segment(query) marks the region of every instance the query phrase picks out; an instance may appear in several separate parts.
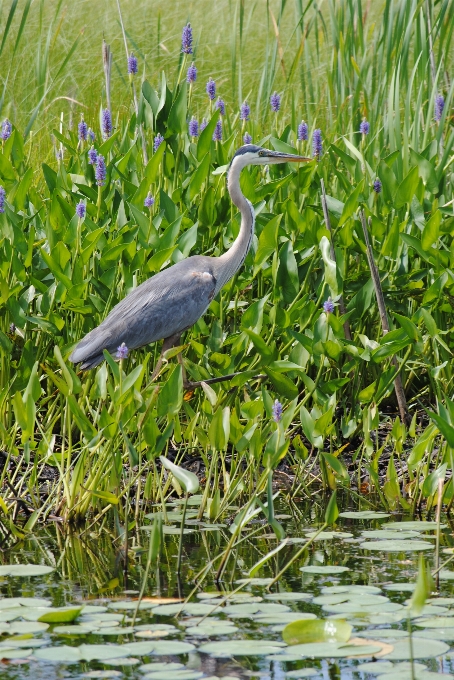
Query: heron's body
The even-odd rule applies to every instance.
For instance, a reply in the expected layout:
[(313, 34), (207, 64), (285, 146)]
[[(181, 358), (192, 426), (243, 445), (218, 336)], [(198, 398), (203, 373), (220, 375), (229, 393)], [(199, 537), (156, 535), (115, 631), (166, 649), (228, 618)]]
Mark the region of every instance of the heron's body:
[(300, 157), (272, 152), (249, 145), (239, 149), (232, 162), (228, 178), (228, 188), (233, 202), (238, 208), (242, 217), (239, 235), (229, 250), (220, 257), (192, 256), (155, 275), (137, 287), (115, 306), (103, 322), (80, 341), (70, 357), (72, 363), (81, 363), (81, 369), (91, 369), (103, 361), (103, 349), (113, 354), (123, 342), (129, 350), (136, 349), (161, 339), (165, 341), (163, 350), (179, 343), (182, 332), (189, 328), (204, 314), (213, 298), (242, 265), (250, 247), (254, 230), (254, 213), (251, 203), (242, 195), (239, 184), (239, 176), (243, 167), (250, 164), (265, 164), (262, 159), (268, 158), (268, 162), (285, 162), (289, 160), (308, 160)]

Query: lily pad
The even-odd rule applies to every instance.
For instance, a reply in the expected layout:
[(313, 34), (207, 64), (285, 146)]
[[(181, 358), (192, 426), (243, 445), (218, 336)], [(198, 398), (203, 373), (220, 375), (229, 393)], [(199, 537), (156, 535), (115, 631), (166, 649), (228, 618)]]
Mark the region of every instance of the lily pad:
[(198, 648), (199, 652), (205, 653), (217, 658), (226, 658), (235, 656), (266, 656), (270, 654), (278, 653), (280, 649), (286, 647), (285, 643), (281, 642), (262, 640), (248, 640), (223, 641), (206, 643)]
[(0, 565), (0, 576), (26, 577), (47, 575), (55, 570), (55, 568), (46, 565), (24, 564), (8, 564), (6, 565)]
[[(442, 655), (449, 651), (449, 645), (441, 641), (424, 638), (419, 638), (415, 636), (412, 638), (413, 644), (413, 658), (417, 659), (434, 658)], [(386, 655), (386, 660), (409, 660), (411, 657), (410, 640), (409, 638), (405, 638), (394, 643), (394, 648), (392, 652)]]
[(421, 536), (420, 532), (414, 531), (399, 531), (399, 532), (388, 529), (380, 529), (378, 530), (368, 530), (361, 532), (361, 537), (366, 539), (370, 539), (375, 538), (381, 540), (389, 539), (396, 540), (402, 540), (412, 538), (420, 538)]
[[(410, 530), (423, 531), (432, 531), (437, 529), (437, 522), (433, 521), (403, 521), (401, 522), (389, 522), (382, 525), (382, 528), (389, 529), (396, 531), (406, 531)], [(440, 524), (440, 529), (446, 528), (446, 524)]]
[(290, 671), (284, 674), (287, 679), (288, 678), (298, 679), (312, 677), (318, 675), (319, 671), (313, 668), (304, 668), (306, 669), (301, 669)]
[(117, 678), (122, 677), (123, 674), (119, 671), (108, 669), (110, 670), (98, 670), (90, 671), (86, 673), (82, 674), (81, 678), (100, 679)]
[(391, 514), (369, 510), (367, 511), (352, 511), (340, 512), (339, 517), (351, 519), (368, 520), (388, 518)]
[(319, 533), (316, 531), (310, 531), (306, 533), (307, 538), (313, 538), (317, 541), (327, 540), (340, 539), (352, 538), (353, 534), (345, 532), (335, 532), (323, 531)]
[(65, 607), (63, 608), (56, 608), (46, 613), (39, 617), (38, 621), (46, 623), (70, 623), (76, 619), (79, 616), (83, 609), (83, 607), (75, 607), (69, 608)]
[[(173, 670), (171, 674), (172, 680), (198, 680), (204, 676), (204, 672), (195, 671), (188, 669), (180, 669), (178, 670)], [(144, 680), (169, 680), (169, 670), (161, 670), (148, 673), (144, 676)]]
[(427, 618), (418, 620), (414, 622), (416, 626), (426, 628), (454, 628), (454, 617), (440, 616), (441, 617)]
[(369, 541), (361, 543), (359, 547), (365, 550), (391, 552), (415, 552), (435, 549), (434, 545), (425, 541), (421, 541), (409, 539), (398, 540), (389, 539), (391, 540)]
[(351, 642), (326, 642), (303, 644), (292, 646), (292, 652), (300, 654), (302, 658), (342, 658), (360, 656), (374, 656), (380, 652), (382, 648), (379, 644), (375, 645), (369, 644), (363, 644), (363, 640), (360, 644)]
[(306, 601), (311, 600), (313, 596), (309, 593), (289, 592), (281, 592), (277, 593), (269, 593), (264, 595), (264, 600), (273, 600), (281, 602), (289, 602)]
[(177, 662), (155, 662), (153, 663), (143, 664), (138, 670), (144, 673), (160, 671), (165, 670), (169, 671), (180, 670), (185, 669), (185, 665)]
[[(152, 643), (153, 647), (152, 651), (150, 653), (153, 655), (175, 655), (186, 654), (194, 650), (195, 646), (191, 643), (174, 640), (160, 640)], [(129, 643), (127, 647), (131, 647), (136, 644), (149, 644), (147, 643)], [(141, 654), (140, 651), (135, 653)]]
[(213, 626), (208, 623), (205, 625), (191, 626), (186, 628), (186, 634), (191, 635), (211, 638), (212, 637), (235, 634), (238, 630), (238, 628), (232, 625), (224, 624), (226, 625)]
[(454, 580), (454, 571), (444, 570), (442, 569), (439, 573), (439, 579), (445, 581)]
[(316, 574), (323, 575), (333, 575), (343, 573), (350, 571), (349, 567), (341, 566), (319, 565), (310, 565), (299, 568), (304, 573)]
[(301, 620), (293, 622), (287, 625), (283, 631), (282, 635), (283, 639), (288, 645), (292, 645), (319, 642), (329, 642), (333, 641), (346, 642), (350, 639), (352, 631), (352, 626), (343, 620), (333, 621), (318, 619), (312, 620)]

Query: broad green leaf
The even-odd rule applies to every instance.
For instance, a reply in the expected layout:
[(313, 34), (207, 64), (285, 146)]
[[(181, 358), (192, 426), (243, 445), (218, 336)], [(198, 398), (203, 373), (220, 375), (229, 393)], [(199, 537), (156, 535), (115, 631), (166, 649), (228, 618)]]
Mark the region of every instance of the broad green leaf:
[(396, 208), (401, 208), (406, 204), (411, 202), (417, 188), (419, 181), (419, 170), (417, 166), (414, 166), (409, 172), (398, 187), (394, 201)]
[(83, 605), (82, 607), (74, 607), (70, 608), (66, 607), (61, 608), (57, 608), (39, 617), (38, 621), (46, 623), (70, 623), (74, 621), (79, 616), (83, 609)]
[(172, 473), (183, 488), (185, 492), (193, 494), (198, 492), (199, 486), (199, 480), (195, 474), (176, 465), (163, 456), (160, 456), (160, 460), (163, 466)]
[(328, 642), (333, 641), (346, 642), (350, 639), (353, 627), (344, 620), (331, 620), (315, 619), (313, 620), (303, 620), (292, 622), (285, 627), (282, 633), (283, 641), (290, 645), (319, 642)]
[(339, 515), (339, 512), (336, 500), (337, 493), (335, 490), (332, 494), (325, 512), (325, 523), (329, 525), (335, 523)]
[(197, 159), (200, 163), (205, 156), (211, 148), (212, 141), (212, 137), (217, 123), (219, 119), (219, 113), (216, 109), (205, 129), (201, 133), (197, 145)]
[(157, 407), (159, 417), (165, 416), (170, 417), (177, 415), (181, 407), (183, 399), (183, 386), (182, 369), (179, 363), (173, 370), (169, 378), (159, 392)]
[(329, 239), (325, 236), (323, 236), (319, 245), (324, 263), (325, 273), (325, 280), (330, 289), (331, 296), (335, 298), (342, 290), (339, 272), (335, 261), (331, 259), (330, 246)]
[(341, 226), (351, 217), (358, 207), (359, 201), (359, 197), (363, 189), (364, 181), (365, 180), (361, 180), (358, 185), (353, 191), (348, 198), (344, 205), (343, 211), (339, 221), (339, 226)]

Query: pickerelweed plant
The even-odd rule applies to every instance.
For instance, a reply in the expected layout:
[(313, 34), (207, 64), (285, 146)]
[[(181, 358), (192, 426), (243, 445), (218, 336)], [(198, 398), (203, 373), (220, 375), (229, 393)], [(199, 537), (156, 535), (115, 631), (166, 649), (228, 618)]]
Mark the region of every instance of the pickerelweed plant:
[[(389, 509), (431, 506), (442, 478), (444, 504), (451, 508), (454, 497), (452, 477), (454, 443), (453, 370), (453, 171), (452, 85), (442, 76), (452, 66), (453, 3), (431, 6), (388, 0), (379, 21), (358, 15), (359, 4), (341, 1), (317, 7), (309, 1), (286, 48), (271, 30), (260, 72), (243, 68), (246, 22), (231, 23), (241, 39), (232, 58), (232, 91), (216, 62), (201, 59), (203, 42), (176, 37), (172, 55), (146, 60), (134, 44), (144, 75), (132, 73), (137, 94), (136, 109), (124, 51), (117, 55), (121, 78), (112, 78), (109, 106), (105, 87), (97, 90), (95, 103), (72, 97), (51, 103), (64, 111), (53, 126), (43, 104), (78, 46), (50, 77), (42, 48), (31, 116), (15, 120), (11, 81), (5, 82), (4, 114), (13, 122), (2, 138), (0, 179), (0, 440), (6, 458), (0, 474), (2, 508), (19, 523), (26, 497), (27, 527), (55, 512), (68, 519), (98, 521), (115, 507), (122, 521), (145, 508), (181, 491), (159, 464), (159, 455), (171, 455), (178, 466), (200, 465), (206, 480), (199, 509), (212, 522), (234, 502), (247, 509), (235, 530), (254, 513), (267, 495), (267, 517), (273, 521), (273, 470), (286, 465), (289, 499), (347, 485)], [(255, 211), (255, 236), (243, 267), (210, 305), (204, 317), (182, 337), (183, 346), (169, 351), (157, 382), (150, 381), (160, 348), (157, 344), (107, 360), (90, 372), (80, 373), (66, 360), (75, 344), (139, 283), (190, 254), (221, 255), (238, 235), (239, 217), (227, 194), (225, 177), (229, 162), (245, 137), (277, 151), (312, 154), (314, 160), (301, 167), (251, 167), (242, 173), (241, 188)], [(174, 358), (180, 349), (189, 379), (204, 384), (192, 393), (184, 392), (181, 368)], [(397, 411), (394, 384), (400, 375), (408, 407), (403, 419)], [(381, 284), (389, 332), (384, 332), (371, 271)], [(435, 80), (427, 48), (427, 10), (434, 35)], [(50, 133), (65, 152), (58, 160), (51, 156)], [(276, 398), (283, 408), (281, 421), (272, 420)], [(79, 136), (80, 112), (90, 129)], [(218, 91), (225, 105), (225, 115), (215, 107)], [(41, 481), (50, 466), (56, 474), (49, 483)], [(326, 216), (321, 199), (321, 181), (326, 189)], [(314, 76), (320, 62), (327, 77)], [(362, 228), (361, 213), (366, 224), (370, 250)], [(288, 17), (284, 9), (278, 25), (283, 28)]]

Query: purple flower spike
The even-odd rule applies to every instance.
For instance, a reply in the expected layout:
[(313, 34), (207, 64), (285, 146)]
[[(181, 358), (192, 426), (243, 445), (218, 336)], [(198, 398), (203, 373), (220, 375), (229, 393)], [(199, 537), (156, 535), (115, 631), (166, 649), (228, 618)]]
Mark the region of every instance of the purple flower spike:
[(6, 194), (5, 190), (3, 186), (0, 186), (0, 213), (4, 213), (5, 211), (5, 200)]
[(192, 117), (192, 118), (189, 122), (188, 128), (189, 130), (189, 135), (192, 137), (197, 137), (199, 133), (199, 126), (198, 121), (194, 118), (196, 117)]
[(182, 44), (181, 51), (186, 54), (192, 54), (193, 50), (192, 46), (193, 40), (192, 28), (189, 22), (184, 27), (182, 33)]
[(106, 108), (102, 112), (102, 130), (103, 138), (106, 139), (110, 137), (112, 133), (112, 119), (110, 110)]
[(274, 421), (274, 422), (278, 423), (281, 421), (283, 412), (283, 407), (281, 403), (276, 399), (272, 407), (272, 417)]
[(318, 160), (323, 153), (322, 134), (320, 129), (315, 129), (313, 133), (312, 145), (313, 149), (313, 156)]
[(379, 178), (376, 178), (373, 184), (373, 189), (376, 194), (377, 194), (381, 193), (382, 189), (382, 183)]
[(96, 137), (95, 133), (90, 127), (88, 130), (88, 137), (93, 143)]
[(164, 141), (164, 137), (159, 133), (155, 136), (154, 143), (154, 152), (156, 152), (159, 147)]
[(152, 195), (150, 191), (144, 201), (144, 207), (149, 208), (150, 208), (154, 205), (155, 201), (154, 197)]
[(243, 137), (243, 141), (245, 145), (247, 144), (251, 144), (252, 142), (252, 136), (247, 132), (246, 132)]
[(204, 117), (200, 125), (200, 132), (201, 132), (207, 127), (208, 123), (206, 119)]
[(307, 123), (303, 120), (298, 126), (297, 135), (298, 141), (307, 141), (308, 139), (308, 127)]
[(272, 111), (276, 113), (280, 110), (281, 102), (281, 98), (279, 94), (275, 91), (271, 96), (270, 99), (270, 103)]
[(323, 304), (323, 309), (326, 314), (329, 314), (334, 312), (335, 307), (334, 302), (330, 299), (332, 298), (328, 298)]
[(12, 126), (11, 122), (7, 119), (6, 119), (2, 122), (1, 127), (0, 138), (4, 141), (5, 141), (11, 136), (12, 132)]
[(213, 141), (216, 141), (221, 142), (222, 140), (222, 124), (221, 120), (218, 120), (213, 134)]
[(97, 185), (101, 187), (105, 185), (106, 175), (106, 169), (105, 160), (102, 155), (98, 155), (95, 168), (95, 176), (97, 183)]
[(360, 133), (364, 135), (368, 135), (370, 131), (370, 124), (365, 117), (361, 122), (360, 125)]
[(435, 99), (435, 106), (434, 115), (436, 122), (440, 122), (443, 112), (445, 104), (445, 101), (443, 96), (441, 95), (437, 95)]
[(97, 161), (97, 152), (94, 147), (93, 145), (89, 150), (88, 153), (88, 160), (89, 164), (95, 165)]
[(117, 349), (116, 355), (116, 359), (121, 360), (128, 358), (129, 350), (125, 343), (123, 342)]
[(82, 118), (78, 125), (78, 137), (80, 141), (87, 141), (88, 137), (88, 127), (86, 123)]
[(76, 215), (80, 218), (78, 219), (82, 219), (85, 217), (86, 211), (86, 207), (85, 203), (81, 200), (76, 206)]
[(206, 85), (206, 91), (210, 100), (214, 100), (216, 96), (216, 86), (215, 81), (211, 78), (210, 78)]
[(197, 78), (197, 69), (193, 62), (188, 68), (187, 73), (187, 82), (191, 84), (195, 82)]
[(221, 116), (224, 116), (225, 114), (225, 102), (219, 96), (215, 105), (215, 109), (219, 110)]
[(247, 102), (248, 101), (244, 101), (240, 109), (240, 120), (248, 121), (250, 118), (250, 107)]
[(130, 56), (128, 57), (127, 66), (128, 74), (131, 75), (136, 75), (138, 72), (138, 61), (136, 56), (131, 52)]

